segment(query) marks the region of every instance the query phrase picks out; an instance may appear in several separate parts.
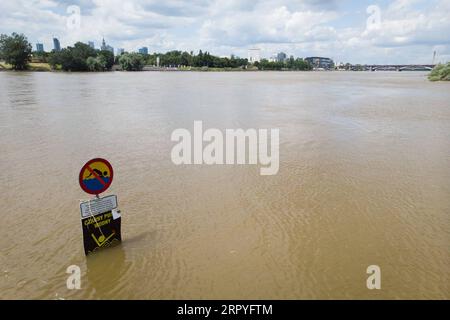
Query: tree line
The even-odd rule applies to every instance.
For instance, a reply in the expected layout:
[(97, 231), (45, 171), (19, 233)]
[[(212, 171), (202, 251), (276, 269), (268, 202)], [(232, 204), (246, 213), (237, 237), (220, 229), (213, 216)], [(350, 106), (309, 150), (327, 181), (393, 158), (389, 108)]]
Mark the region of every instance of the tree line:
[[(219, 57), (212, 55), (208, 52), (202, 52), (201, 49), (197, 55), (191, 52), (173, 50), (163, 54), (159, 53), (156, 53), (145, 55), (146, 64), (151, 65), (157, 65), (158, 56), (160, 60), (159, 65), (165, 67), (178, 67), (182, 66), (187, 67), (199, 67), (222, 68), (246, 68), (249, 64), (248, 59), (240, 58), (233, 55), (230, 58), (226, 57)], [(263, 59), (259, 62), (255, 62), (254, 66), (261, 70), (311, 70), (312, 66), (306, 61), (300, 58), (291, 57), (283, 61), (278, 61), (274, 62)]]
[(249, 64), (247, 59), (240, 58), (233, 55), (230, 58), (226, 57), (220, 57), (212, 55), (209, 52), (200, 50), (197, 55), (192, 52), (174, 50), (164, 53), (156, 53), (145, 55), (146, 62), (150, 65), (157, 65), (157, 60), (159, 56), (159, 65), (165, 67), (199, 67), (222, 68), (244, 68)]
[[(232, 56), (228, 58), (215, 56), (206, 51), (201, 50), (197, 53), (175, 50), (164, 53), (143, 54), (125, 52), (118, 56), (107, 50), (94, 49), (87, 44), (80, 42), (59, 51), (43, 52), (33, 52), (32, 47), (25, 35), (14, 33), (10, 35), (0, 35), (0, 59), (11, 65), (14, 70), (25, 70), (32, 58), (48, 63), (53, 69), (68, 71), (104, 71), (111, 70), (114, 65), (120, 65), (121, 70), (134, 71), (140, 71), (146, 65), (165, 67), (177, 67), (246, 69), (250, 65), (247, 59)], [(264, 59), (252, 64), (260, 70), (310, 70), (311, 66), (303, 59), (291, 57), (285, 61), (279, 62), (270, 62)]]
[(312, 66), (306, 61), (301, 58), (290, 57), (284, 61), (268, 61), (267, 59), (263, 59), (259, 62), (255, 62), (255, 66), (260, 70), (302, 70), (300, 71), (312, 70)]

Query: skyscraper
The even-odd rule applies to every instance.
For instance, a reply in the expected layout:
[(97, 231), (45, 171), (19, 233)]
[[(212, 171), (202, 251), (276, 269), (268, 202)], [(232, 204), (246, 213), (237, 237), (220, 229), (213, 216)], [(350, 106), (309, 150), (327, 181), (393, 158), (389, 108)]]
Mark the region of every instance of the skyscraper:
[(148, 49), (147, 47), (143, 47), (139, 49), (138, 48), (138, 52), (141, 54), (143, 54), (147, 55), (148, 53)]
[(44, 52), (44, 47), (42, 43), (36, 43), (36, 51), (39, 52)]
[(58, 52), (59, 51), (61, 50), (60, 43), (58, 39), (57, 38), (53, 38), (53, 40), (54, 50)]
[(107, 50), (106, 47), (106, 43), (104, 37), (102, 40), (101, 50)]
[(281, 52), (277, 54), (277, 61), (279, 62), (283, 62), (288, 59), (287, 58), (287, 57), (286, 53), (282, 52)]
[(111, 46), (106, 44), (104, 37), (102, 40), (101, 50), (106, 50), (112, 52), (114, 55), (114, 48)]

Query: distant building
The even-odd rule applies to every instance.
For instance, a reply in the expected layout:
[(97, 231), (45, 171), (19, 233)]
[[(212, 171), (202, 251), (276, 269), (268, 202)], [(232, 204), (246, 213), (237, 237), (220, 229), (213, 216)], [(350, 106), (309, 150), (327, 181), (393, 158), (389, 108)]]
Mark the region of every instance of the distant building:
[(89, 41), (88, 44), (91, 48), (95, 49), (95, 45), (93, 41)]
[(117, 51), (117, 55), (120, 55), (124, 53), (124, 48), (118, 48)]
[(270, 62), (277, 62), (277, 55), (273, 55), (267, 60)]
[(138, 52), (141, 54), (143, 54), (147, 55), (148, 53), (148, 49), (147, 47), (143, 47), (139, 49), (138, 48)]
[(106, 50), (107, 47), (106, 44), (104, 37), (102, 40), (101, 50)]
[(42, 43), (36, 43), (36, 51), (39, 52), (44, 52), (44, 47)]
[(259, 62), (261, 60), (260, 55), (260, 49), (258, 48), (253, 48), (248, 50), (248, 62), (251, 63)]
[(287, 56), (286, 53), (282, 52), (281, 52), (277, 54), (277, 61), (279, 62), (283, 62), (287, 60)]
[(339, 62), (335, 64), (335, 68), (338, 70), (346, 70), (346, 66), (347, 68), (346, 64), (343, 63), (343, 62)]
[(101, 50), (104, 50), (109, 51), (114, 54), (114, 48), (111, 46), (106, 44), (104, 37), (102, 40)]
[(59, 40), (57, 38), (53, 38), (53, 41), (54, 51), (59, 52), (57, 51), (61, 51), (61, 48)]
[(308, 62), (313, 68), (318, 69), (322, 69), (329, 70), (334, 68), (334, 63), (332, 59), (324, 57), (308, 57), (304, 59), (304, 60)]

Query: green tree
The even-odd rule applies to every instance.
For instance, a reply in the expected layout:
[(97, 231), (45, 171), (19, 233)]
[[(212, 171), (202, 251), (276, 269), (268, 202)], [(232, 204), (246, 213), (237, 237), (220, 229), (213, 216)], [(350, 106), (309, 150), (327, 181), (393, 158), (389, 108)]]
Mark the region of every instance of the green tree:
[(32, 54), (32, 60), (37, 60), (44, 63), (48, 62), (49, 54), (48, 52), (41, 52), (33, 51)]
[(435, 66), (428, 77), (430, 81), (450, 81), (450, 62), (446, 64), (439, 64)]
[(144, 56), (138, 53), (126, 53), (121, 55), (119, 59), (119, 63), (121, 66), (122, 70), (129, 71), (140, 71), (143, 69), (145, 61)]
[(102, 50), (98, 52), (98, 57), (103, 59), (104, 61), (104, 70), (110, 70), (114, 64), (114, 55), (111, 51), (107, 50)]
[(86, 61), (87, 66), (89, 71), (104, 71), (106, 67), (105, 68), (106, 63), (105, 59), (101, 56), (97, 56), (99, 57), (88, 57)]
[(156, 60), (158, 56), (160, 59), (160, 65), (168, 67), (179, 66), (210, 67), (221, 68), (230, 68), (245, 67), (248, 63), (247, 59), (243, 59), (232, 56), (231, 59), (226, 57), (222, 58), (212, 55), (208, 52), (199, 51), (198, 55), (194, 55), (192, 51), (190, 52), (174, 50), (164, 53), (154, 53), (149, 55), (145, 58), (147, 64), (152, 65), (156, 65)]
[(187, 52), (183, 52), (181, 55), (181, 65), (187, 66), (191, 66), (192, 64), (192, 55)]
[(123, 52), (119, 55), (116, 55), (114, 58), (114, 64), (119, 64), (119, 59), (122, 55), (127, 53), (128, 52)]
[[(58, 52), (53, 51), (49, 58), (49, 62), (52, 67), (56, 68), (60, 65), (63, 70), (68, 71), (86, 71), (91, 70), (92, 67), (99, 68), (98, 64), (99, 63), (104, 66), (100, 70), (105, 70), (110, 63), (109, 58), (105, 58), (106, 54), (102, 54), (102, 50), (98, 55), (98, 51), (94, 49), (88, 45), (77, 41), (73, 47), (68, 47)], [(91, 58), (89, 67), (87, 61), (89, 57), (95, 58), (98, 56), (96, 55), (103, 56), (103, 60), (99, 59), (97, 64), (93, 64), (93, 60)], [(111, 65), (112, 67), (113, 61)]]
[(303, 70), (301, 71), (307, 70), (311, 70), (311, 66), (304, 60), (300, 58), (295, 59), (291, 57), (286, 61), (278, 61), (270, 62), (266, 59), (263, 59), (258, 63), (253, 64), (260, 70)]
[(31, 57), (32, 47), (24, 34), (11, 33), (13, 34), (10, 36), (4, 34), (0, 35), (0, 59), (4, 60), (6, 63), (11, 64), (14, 70), (22, 70), (26, 69), (29, 61)]
[(61, 51), (57, 52), (55, 51), (51, 51), (53, 52), (49, 53), (48, 60), (48, 62), (53, 69), (58, 69), (62, 64), (62, 59), (63, 55)]

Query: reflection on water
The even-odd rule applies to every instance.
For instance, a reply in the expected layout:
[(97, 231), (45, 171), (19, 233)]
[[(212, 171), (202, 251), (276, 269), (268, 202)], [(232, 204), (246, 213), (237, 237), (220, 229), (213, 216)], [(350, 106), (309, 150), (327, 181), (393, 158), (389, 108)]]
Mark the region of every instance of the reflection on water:
[[(0, 298), (148, 298), (450, 298), (450, 245), (450, 144), (450, 91), (447, 83), (429, 83), (423, 73), (299, 73), (295, 72), (239, 73), (117, 73), (82, 74), (1, 72), (0, 77), (0, 196), (2, 207), (0, 249)], [(174, 166), (170, 158), (170, 133), (177, 128), (192, 128), (194, 120), (202, 120), (205, 128), (280, 128), (280, 172), (274, 176), (260, 176), (258, 166)], [(77, 179), (81, 165), (94, 156), (109, 159), (115, 170), (115, 179), (108, 192), (117, 194), (122, 215), (123, 244), (86, 259), (83, 254), (79, 201), (89, 197), (80, 190)], [(69, 291), (66, 287), (66, 268), (74, 263), (82, 269), (82, 290)], [(380, 265), (382, 274), (382, 290), (367, 290), (365, 269), (372, 264)]]

